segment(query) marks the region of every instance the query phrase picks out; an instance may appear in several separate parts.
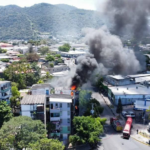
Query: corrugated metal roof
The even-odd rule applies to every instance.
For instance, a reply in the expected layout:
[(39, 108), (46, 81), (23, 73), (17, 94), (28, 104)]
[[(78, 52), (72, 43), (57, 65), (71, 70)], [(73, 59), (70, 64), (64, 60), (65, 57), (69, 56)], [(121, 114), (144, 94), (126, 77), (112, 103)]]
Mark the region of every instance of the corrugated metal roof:
[(117, 86), (109, 87), (109, 88), (113, 93), (115, 95), (150, 95), (150, 88), (147, 87), (139, 84), (135, 84), (131, 85), (119, 86), (115, 87)]
[(25, 95), (21, 101), (22, 106), (23, 105), (34, 104), (44, 104), (44, 102), (46, 99), (46, 95)]

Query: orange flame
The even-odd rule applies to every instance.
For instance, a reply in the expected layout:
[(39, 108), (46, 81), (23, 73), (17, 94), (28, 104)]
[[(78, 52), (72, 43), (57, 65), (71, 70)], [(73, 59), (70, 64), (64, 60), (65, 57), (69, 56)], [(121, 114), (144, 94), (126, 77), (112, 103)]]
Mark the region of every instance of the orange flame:
[(76, 90), (76, 86), (74, 84), (71, 88), (71, 90)]

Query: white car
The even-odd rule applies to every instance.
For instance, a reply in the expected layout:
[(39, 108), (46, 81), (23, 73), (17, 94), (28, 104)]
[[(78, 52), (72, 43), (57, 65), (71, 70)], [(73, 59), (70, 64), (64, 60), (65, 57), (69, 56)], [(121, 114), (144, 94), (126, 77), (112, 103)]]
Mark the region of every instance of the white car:
[(131, 111), (129, 111), (127, 115), (126, 116), (126, 117), (130, 117), (134, 118), (135, 117), (135, 113)]

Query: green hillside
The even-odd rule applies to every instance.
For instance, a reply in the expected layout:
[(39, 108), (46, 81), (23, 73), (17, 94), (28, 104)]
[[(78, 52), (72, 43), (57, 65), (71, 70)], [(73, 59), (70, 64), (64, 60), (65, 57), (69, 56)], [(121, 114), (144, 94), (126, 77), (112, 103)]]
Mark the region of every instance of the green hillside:
[(59, 4), (61, 5), (54, 5), (43, 3), (39, 4), (37, 4), (30, 7), (26, 7), (22, 8), (14, 5), (4, 6), (5, 7), (0, 6), (0, 38), (1, 40), (10, 39), (26, 39), (37, 38), (38, 35), (43, 32), (50, 33), (53, 35), (60, 34), (64, 35), (68, 34), (72, 34), (72, 35), (80, 33), (82, 28), (87, 27), (92, 27), (97, 28), (101, 26), (102, 24), (101, 18), (99, 16), (96, 11), (78, 9), (75, 7), (67, 5)]

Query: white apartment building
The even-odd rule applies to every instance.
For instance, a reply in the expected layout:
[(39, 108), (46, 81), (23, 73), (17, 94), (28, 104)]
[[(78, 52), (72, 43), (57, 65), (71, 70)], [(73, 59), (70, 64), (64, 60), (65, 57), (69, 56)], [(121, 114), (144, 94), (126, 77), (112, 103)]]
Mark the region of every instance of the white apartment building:
[(68, 95), (60, 94), (55, 94), (51, 95), (49, 100), (50, 102), (50, 120), (54, 125), (55, 123), (55, 129), (50, 135), (51, 137), (55, 136), (60, 137), (63, 141), (65, 143), (67, 141), (69, 133), (70, 135), (71, 133), (71, 121), (72, 117), (71, 119), (72, 114), (71, 111), (72, 97)]
[(8, 102), (9, 105), (10, 101), (9, 100), (12, 95), (11, 90), (11, 82), (9, 81), (0, 81), (0, 100), (4, 100)]

